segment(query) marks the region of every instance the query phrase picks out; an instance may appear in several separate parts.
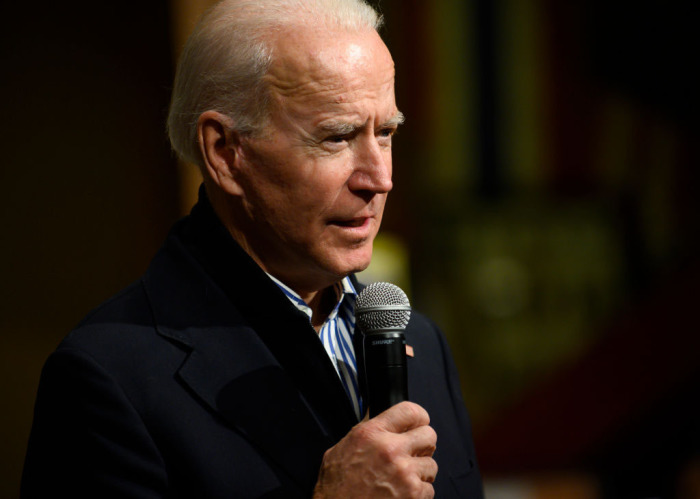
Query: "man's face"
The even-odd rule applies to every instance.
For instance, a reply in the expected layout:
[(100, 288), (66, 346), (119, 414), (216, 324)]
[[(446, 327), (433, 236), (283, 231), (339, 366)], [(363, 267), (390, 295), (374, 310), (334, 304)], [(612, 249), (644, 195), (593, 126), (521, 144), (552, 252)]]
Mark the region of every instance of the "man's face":
[(270, 89), (270, 120), (262, 135), (242, 138), (237, 179), (244, 191), (243, 199), (248, 219), (247, 227), (242, 230), (246, 248), (264, 269), (292, 286), (307, 291), (320, 289), (348, 274), (366, 268), (371, 258), (373, 240), (379, 228), (387, 195), (392, 187), (391, 141), (401, 118), (394, 99), (394, 66), (388, 50), (375, 32), (350, 33), (345, 31), (296, 31), (279, 37), (272, 66), (266, 78)]

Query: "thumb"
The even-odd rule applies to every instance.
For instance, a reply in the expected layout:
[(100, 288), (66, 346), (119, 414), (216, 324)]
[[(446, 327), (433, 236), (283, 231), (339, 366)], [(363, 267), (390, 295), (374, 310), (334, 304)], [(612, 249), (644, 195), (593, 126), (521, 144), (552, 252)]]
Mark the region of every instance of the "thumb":
[(402, 433), (423, 426), (429, 425), (430, 419), (427, 411), (417, 404), (410, 402), (401, 402), (378, 415), (373, 419), (380, 428), (393, 433)]

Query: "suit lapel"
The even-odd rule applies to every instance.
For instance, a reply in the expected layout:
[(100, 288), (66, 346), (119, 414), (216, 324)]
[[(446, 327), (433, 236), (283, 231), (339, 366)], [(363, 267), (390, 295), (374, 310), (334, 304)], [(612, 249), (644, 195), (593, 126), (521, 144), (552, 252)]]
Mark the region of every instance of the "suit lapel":
[(356, 422), (353, 410), (335, 371), (307, 317), (293, 307), (277, 287), (230, 238), (222, 238), (216, 225), (210, 222), (194, 224), (188, 219), (177, 227), (143, 279), (151, 302), (156, 326), (161, 335), (187, 346), (191, 353), (176, 374), (199, 398), (307, 489), (313, 486), (324, 451), (344, 436)]
[(306, 315), (295, 307), (278, 287), (233, 239), (215, 215), (205, 196), (203, 194), (191, 215), (189, 222), (178, 235), (185, 253), (193, 255), (202, 270), (228, 298), (228, 302), (220, 307), (223, 311), (233, 308), (240, 314), (241, 322), (252, 328), (292, 380), (293, 384), (303, 396), (324, 428), (335, 442), (342, 438), (357, 421), (352, 406), (332, 363)]
[[(187, 330), (192, 349), (186, 361), (180, 368), (177, 375), (200, 399), (270, 459), (287, 472), (305, 490), (310, 490), (315, 482), (323, 452), (333, 444), (331, 438), (322, 430), (308, 405), (299, 395), (290, 378), (261, 342), (254, 331), (248, 328), (235, 328), (226, 327)], [(161, 335), (182, 339), (182, 333), (161, 328)], [(235, 342), (229, 341), (232, 336), (236, 338)]]

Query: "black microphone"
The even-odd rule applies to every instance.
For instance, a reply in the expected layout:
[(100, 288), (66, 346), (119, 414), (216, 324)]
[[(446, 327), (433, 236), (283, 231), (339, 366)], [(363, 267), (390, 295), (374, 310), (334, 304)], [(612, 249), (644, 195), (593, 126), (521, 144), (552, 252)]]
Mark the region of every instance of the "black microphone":
[(406, 349), (404, 331), (409, 320), (411, 308), (406, 294), (397, 286), (384, 282), (377, 282), (371, 284), (361, 291), (357, 298), (355, 311), (357, 325), (362, 335), (361, 342), (357, 343), (361, 350), (358, 356), (358, 364), (363, 370), (360, 374), (364, 389), (365, 399), (369, 404), (370, 417), (374, 417), (395, 404), (408, 399)]

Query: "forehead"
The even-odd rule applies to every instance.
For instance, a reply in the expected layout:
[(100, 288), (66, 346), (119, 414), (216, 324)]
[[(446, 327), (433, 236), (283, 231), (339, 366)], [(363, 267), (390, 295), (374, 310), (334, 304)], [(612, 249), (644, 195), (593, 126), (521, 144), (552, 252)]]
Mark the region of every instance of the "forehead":
[(351, 31), (328, 28), (314, 29), (291, 29), (279, 34), (273, 44), (273, 61), (266, 78), (274, 94), (294, 100), (315, 99), (326, 99), (338, 104), (355, 101), (365, 98), (390, 97), (393, 106), (394, 64), (388, 50), (375, 30)]

